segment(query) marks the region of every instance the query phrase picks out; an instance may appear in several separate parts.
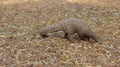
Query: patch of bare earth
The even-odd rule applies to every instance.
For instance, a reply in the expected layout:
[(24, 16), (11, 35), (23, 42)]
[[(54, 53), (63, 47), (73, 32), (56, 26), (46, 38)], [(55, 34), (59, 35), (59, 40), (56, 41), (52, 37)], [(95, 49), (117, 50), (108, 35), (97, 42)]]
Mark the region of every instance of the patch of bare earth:
[[(33, 0), (1, 0), (0, 3), (0, 66), (7, 67), (59, 67), (120, 67), (120, 7), (117, 7), (120, 5), (120, 1), (118, 0), (83, 0)], [(50, 24), (56, 23), (67, 18), (71, 18), (72, 17), (79, 18), (87, 22), (90, 26), (97, 34), (99, 38), (99, 43), (92, 44), (80, 40), (79, 43), (72, 43), (64, 38), (60, 37), (51, 36), (47, 38), (38, 38), (39, 34), (38, 32), (40, 28)]]

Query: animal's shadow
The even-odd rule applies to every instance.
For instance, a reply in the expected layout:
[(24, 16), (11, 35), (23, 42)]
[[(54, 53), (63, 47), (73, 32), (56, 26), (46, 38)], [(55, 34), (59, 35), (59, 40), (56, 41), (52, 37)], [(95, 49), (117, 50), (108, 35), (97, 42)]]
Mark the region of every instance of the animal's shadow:
[[(63, 38), (68, 40), (69, 39), (65, 38), (65, 33), (62, 31), (57, 31), (59, 32), (49, 33), (47, 35), (41, 36), (44, 38), (52, 37)], [(77, 42), (81, 41), (85, 41), (87, 40), (83, 40), (83, 39), (79, 37), (77, 33), (76, 33), (72, 35), (72, 38)]]

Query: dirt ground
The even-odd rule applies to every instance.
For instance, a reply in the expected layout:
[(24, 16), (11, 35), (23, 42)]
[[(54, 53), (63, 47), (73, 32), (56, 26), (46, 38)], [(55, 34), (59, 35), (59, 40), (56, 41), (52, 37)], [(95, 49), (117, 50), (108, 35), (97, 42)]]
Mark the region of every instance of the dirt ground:
[[(120, 67), (120, 1), (118, 0), (66, 0), (0, 0), (0, 67)], [(78, 43), (73, 43), (64, 38), (60, 37), (51, 36), (47, 38), (39, 38), (39, 32), (38, 34), (39, 29), (47, 25), (53, 24), (58, 22), (67, 18), (72, 18), (70, 17), (78, 18), (83, 20), (88, 23), (88, 25), (92, 28), (94, 32), (96, 32), (99, 39), (98, 43), (91, 44), (88, 42), (82, 41), (76, 42)]]

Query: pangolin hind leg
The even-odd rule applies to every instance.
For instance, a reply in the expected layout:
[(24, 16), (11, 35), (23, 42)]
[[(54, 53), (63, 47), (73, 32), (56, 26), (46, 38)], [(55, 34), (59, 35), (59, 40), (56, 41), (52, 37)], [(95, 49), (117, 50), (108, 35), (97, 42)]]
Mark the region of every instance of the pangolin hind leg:
[(73, 39), (72, 34), (65, 33), (65, 34), (64, 38), (67, 39), (72, 42), (77, 42)]
[(68, 39), (68, 33), (65, 33), (64, 38), (67, 39)]

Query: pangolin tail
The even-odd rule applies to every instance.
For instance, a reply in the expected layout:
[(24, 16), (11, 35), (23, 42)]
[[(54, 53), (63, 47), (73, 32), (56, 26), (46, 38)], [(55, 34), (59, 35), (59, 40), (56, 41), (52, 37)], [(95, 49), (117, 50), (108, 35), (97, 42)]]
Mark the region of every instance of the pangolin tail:
[(40, 33), (42, 35), (46, 35), (46, 34), (54, 32), (59, 31), (62, 29), (61, 23), (54, 23), (56, 24), (49, 25), (43, 28), (41, 28)]

